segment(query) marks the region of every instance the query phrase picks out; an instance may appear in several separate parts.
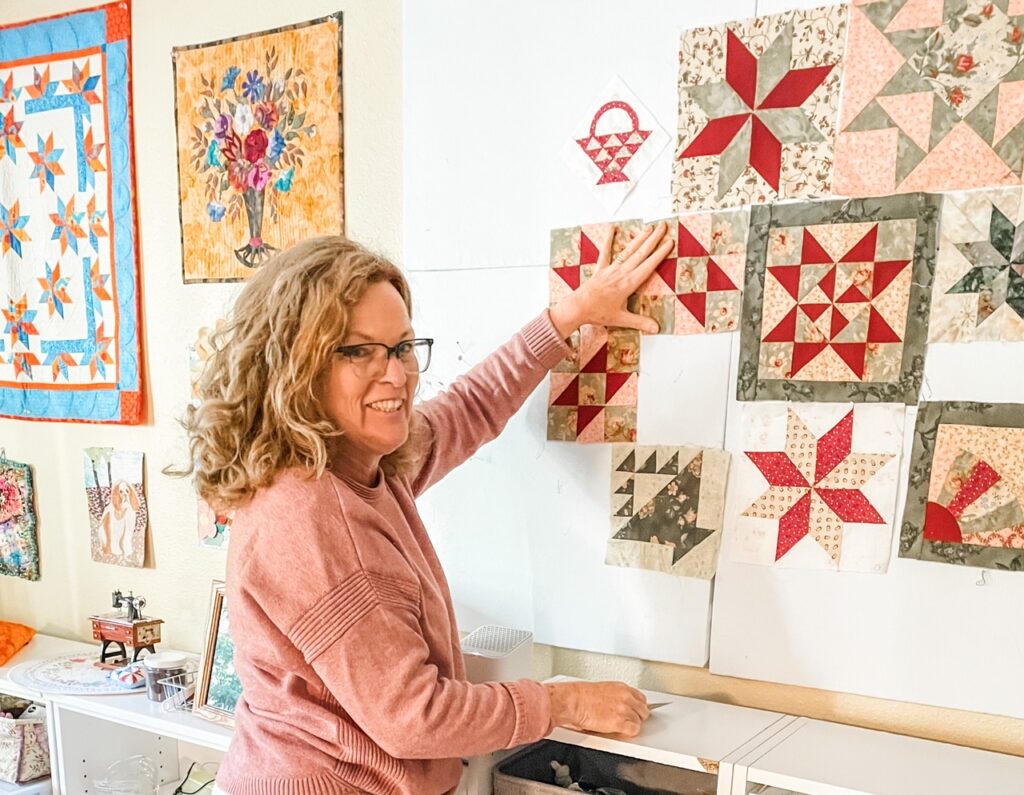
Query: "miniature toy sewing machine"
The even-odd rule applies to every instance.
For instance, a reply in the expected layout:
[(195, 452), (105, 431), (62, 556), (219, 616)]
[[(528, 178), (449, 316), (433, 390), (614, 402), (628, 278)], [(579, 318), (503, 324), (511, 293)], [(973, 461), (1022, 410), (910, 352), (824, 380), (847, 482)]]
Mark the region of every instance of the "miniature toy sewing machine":
[(144, 597), (134, 597), (131, 592), (124, 597), (119, 590), (112, 593), (112, 606), (116, 608), (127, 608), (124, 612), (90, 615), (93, 638), (102, 642), (100, 664), (106, 663), (109, 655), (112, 662), (122, 660), (123, 664), (129, 662), (126, 646), (133, 648), (133, 655), (130, 662), (136, 662), (142, 649), (155, 654), (155, 644), (161, 641), (161, 619), (153, 618), (144, 618), (141, 611), (146, 602)]

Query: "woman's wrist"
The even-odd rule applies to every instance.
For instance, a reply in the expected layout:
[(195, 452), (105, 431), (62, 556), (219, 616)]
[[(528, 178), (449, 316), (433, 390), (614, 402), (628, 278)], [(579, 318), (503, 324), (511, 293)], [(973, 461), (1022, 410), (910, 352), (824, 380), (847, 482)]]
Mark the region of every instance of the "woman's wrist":
[(551, 722), (553, 726), (566, 726), (572, 713), (570, 704), (571, 694), (571, 689), (558, 684), (545, 684), (545, 688), (548, 693), (550, 701), (550, 708)]
[(568, 339), (582, 324), (582, 320), (579, 316), (573, 294), (566, 297), (550, 309), (551, 322), (562, 339)]

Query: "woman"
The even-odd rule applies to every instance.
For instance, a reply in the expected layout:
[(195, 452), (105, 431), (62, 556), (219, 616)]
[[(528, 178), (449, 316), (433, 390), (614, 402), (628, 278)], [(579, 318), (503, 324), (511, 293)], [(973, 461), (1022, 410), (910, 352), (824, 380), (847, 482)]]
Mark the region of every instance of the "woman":
[(583, 322), (658, 330), (654, 321), (628, 313), (624, 303), (667, 254), (671, 246), (663, 223), (639, 236), (610, 264), (608, 239), (596, 274), (571, 296), (537, 318), (443, 394), (414, 408), (419, 373), (429, 364), (431, 340), (416, 339), (411, 324), (409, 287), (397, 267), (341, 237), (308, 240), (277, 256), (247, 283), (201, 380), (202, 404), (186, 417), (199, 492), (216, 510), (235, 509), (227, 579), (236, 667), (245, 691), (236, 711), (236, 731), (217, 783), (229, 795), (295, 795), (360, 792), (429, 795), (452, 792), (460, 781), (461, 758), (540, 740), (555, 726), (635, 736), (649, 713), (643, 694), (621, 683), (466, 683), (450, 593), (413, 500), (496, 435), (548, 372), (569, 350), (565, 341)]

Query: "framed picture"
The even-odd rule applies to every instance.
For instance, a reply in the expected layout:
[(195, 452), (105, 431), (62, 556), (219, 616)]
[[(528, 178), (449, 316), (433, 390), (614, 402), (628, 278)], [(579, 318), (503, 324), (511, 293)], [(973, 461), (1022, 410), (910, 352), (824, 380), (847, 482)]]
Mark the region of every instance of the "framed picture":
[(193, 704), (193, 713), (203, 718), (230, 726), (234, 724), (235, 707), (242, 692), (242, 687), (234, 666), (234, 644), (231, 637), (227, 602), (225, 596), (225, 582), (216, 580), (212, 583), (210, 606), (205, 645), (202, 656)]

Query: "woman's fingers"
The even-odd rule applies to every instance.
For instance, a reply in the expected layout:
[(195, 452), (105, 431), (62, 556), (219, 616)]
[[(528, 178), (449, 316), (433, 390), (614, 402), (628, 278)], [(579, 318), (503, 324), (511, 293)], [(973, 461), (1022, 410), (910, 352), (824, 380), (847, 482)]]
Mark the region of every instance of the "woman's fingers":
[(631, 240), (620, 254), (615, 258), (617, 263), (625, 263), (631, 259), (635, 253), (650, 237), (654, 231), (655, 227), (647, 226)]
[(610, 263), (612, 250), (615, 238), (618, 233), (618, 226), (613, 224), (610, 232), (601, 246), (599, 253), (597, 264), (597, 270), (604, 268)]
[(629, 284), (631, 293), (635, 292), (651, 275), (671, 252), (675, 244), (671, 238), (665, 236), (654, 251), (637, 265), (629, 274)]

